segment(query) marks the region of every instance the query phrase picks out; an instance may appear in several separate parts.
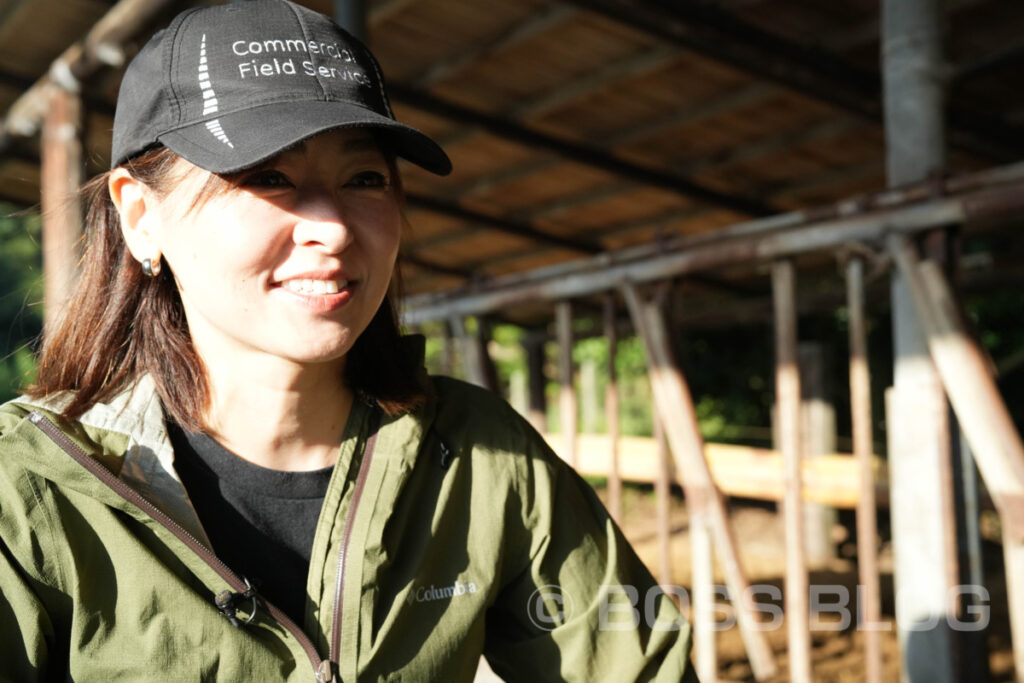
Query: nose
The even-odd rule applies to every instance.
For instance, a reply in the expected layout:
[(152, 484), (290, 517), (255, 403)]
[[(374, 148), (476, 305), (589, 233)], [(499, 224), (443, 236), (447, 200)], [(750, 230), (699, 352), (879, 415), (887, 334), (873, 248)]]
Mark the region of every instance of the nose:
[(297, 219), (293, 231), (293, 241), (298, 245), (318, 248), (328, 253), (341, 253), (353, 240), (353, 233), (346, 221), (345, 212), (337, 198), (331, 192), (324, 190), (318, 190), (305, 193), (293, 211)]

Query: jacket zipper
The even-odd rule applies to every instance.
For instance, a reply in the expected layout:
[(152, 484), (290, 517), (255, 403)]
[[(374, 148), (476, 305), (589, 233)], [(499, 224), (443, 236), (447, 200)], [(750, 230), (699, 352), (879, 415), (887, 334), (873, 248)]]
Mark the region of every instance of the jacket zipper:
[[(341, 620), (344, 594), (343, 590), (347, 566), (348, 551), (356, 510), (361, 499), (370, 464), (375, 448), (381, 417), (379, 412), (373, 411), (369, 432), (346, 517), (342, 541), (338, 556), (338, 568), (336, 576), (334, 605), (332, 619), (331, 637), (328, 662), (336, 667), (335, 671), (340, 675), (341, 633)], [(325, 681), (333, 680), (333, 670)]]
[[(33, 410), (27, 418), (49, 437), (55, 444), (117, 494), (143, 511), (169, 531), (202, 559), (238, 594), (251, 590), (249, 584), (235, 573), (206, 546), (183, 527), (90, 456), (47, 418)], [(346, 522), (343, 541), (339, 554), (339, 562), (334, 611), (332, 618), (332, 636), (329, 660), (322, 659), (308, 635), (276, 606), (261, 598), (269, 614), (294, 636), (311, 661), (318, 683), (329, 683), (334, 680), (334, 671), (339, 660), (341, 590), (354, 511), (362, 492), (379, 425), (379, 416), (374, 412), (375, 417), (365, 448)]]

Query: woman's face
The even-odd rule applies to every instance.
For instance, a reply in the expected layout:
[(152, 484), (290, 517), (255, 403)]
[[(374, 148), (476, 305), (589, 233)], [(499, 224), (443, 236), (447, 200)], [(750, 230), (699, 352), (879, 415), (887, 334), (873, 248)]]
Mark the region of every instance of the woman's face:
[(194, 343), (208, 366), (223, 361), (232, 366), (262, 354), (303, 364), (341, 361), (375, 314), (387, 292), (398, 250), (402, 219), (393, 184), (393, 172), (370, 133), (360, 129), (325, 133), (285, 152), (268, 163), (241, 174), (240, 178), (208, 199), (195, 200), (210, 174), (194, 168), (176, 188), (155, 203), (160, 224), (154, 232), (160, 254), (176, 279)]

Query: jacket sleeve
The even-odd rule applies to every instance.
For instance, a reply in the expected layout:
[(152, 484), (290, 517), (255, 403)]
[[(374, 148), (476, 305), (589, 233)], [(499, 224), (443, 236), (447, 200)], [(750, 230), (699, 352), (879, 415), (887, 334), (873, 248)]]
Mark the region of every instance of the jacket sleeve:
[(488, 615), (488, 634), (485, 653), (493, 670), (507, 681), (685, 681), (692, 683), (697, 680), (689, 661), (690, 628), (671, 598), (664, 594), (618, 529), (589, 485), (552, 453), (539, 436), (529, 437), (531, 453), (515, 486), (522, 501), (523, 532), (529, 537), (521, 568), (506, 584)]
[(45, 679), (48, 654), (48, 642), (53, 631), (48, 615), (20, 569), (14, 562), (6, 545), (0, 538), (0, 642), (4, 653), (0, 658), (0, 681), (29, 681)]

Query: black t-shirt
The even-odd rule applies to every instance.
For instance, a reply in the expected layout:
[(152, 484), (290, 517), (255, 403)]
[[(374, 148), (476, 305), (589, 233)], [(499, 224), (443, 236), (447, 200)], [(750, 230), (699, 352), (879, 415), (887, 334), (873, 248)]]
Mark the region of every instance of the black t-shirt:
[(177, 425), (169, 423), (168, 430), (175, 453), (175, 466), (217, 555), (234, 571), (249, 580), (261, 596), (283, 610), (301, 627), (304, 621), (307, 578), (315, 530), (333, 468), (304, 472), (290, 472), (268, 469), (248, 462), (223, 447), (208, 435), (186, 432)]

